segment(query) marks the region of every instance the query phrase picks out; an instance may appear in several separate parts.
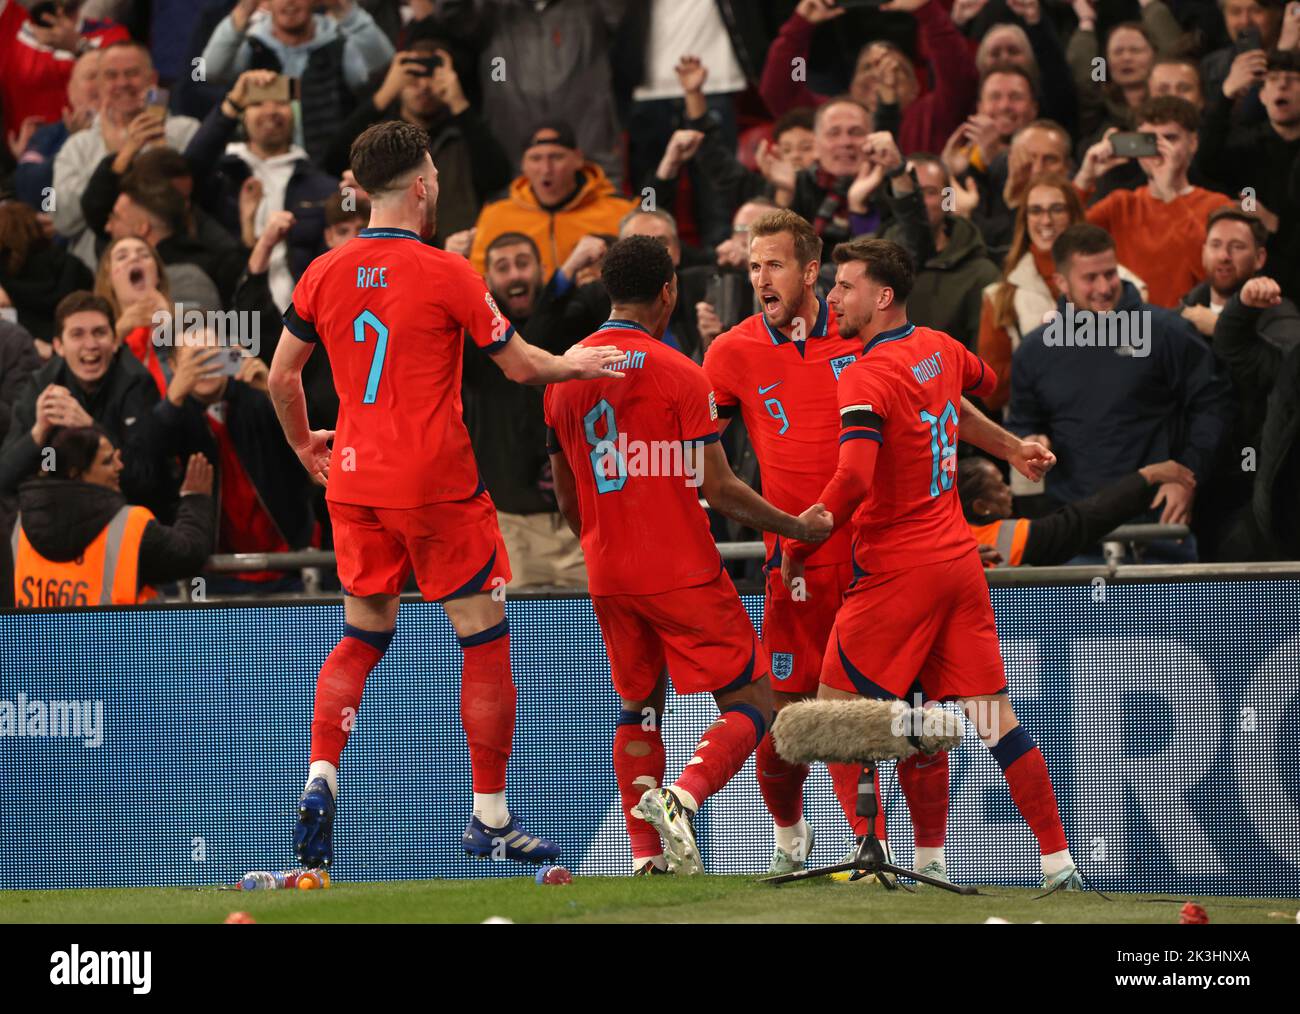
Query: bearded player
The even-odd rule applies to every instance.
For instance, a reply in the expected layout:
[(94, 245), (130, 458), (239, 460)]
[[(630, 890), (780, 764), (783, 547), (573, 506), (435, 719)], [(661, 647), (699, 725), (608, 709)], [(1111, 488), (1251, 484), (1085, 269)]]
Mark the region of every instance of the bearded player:
[[(319, 671), (311, 730), (310, 766), (293, 838), (299, 861), (312, 868), (331, 864), (339, 760), (360, 705), (364, 684), (393, 638), (401, 590), (412, 570), (425, 600), (440, 602), (457, 634), (463, 655), (461, 717), (470, 748), (474, 811), (462, 841), (467, 854), (539, 862), (554, 860), (560, 847), (523, 830), (508, 810), (504, 790), (516, 708), (504, 604), (491, 594), (511, 577), (492, 502), (480, 481), (462, 415), (460, 392), (465, 335), (516, 382), (536, 384), (598, 376), (612, 384), (605, 366), (623, 357), (616, 348), (587, 346), (556, 357), (524, 342), (509, 325), (466, 260), (423, 243), (433, 233), (438, 186), (425, 131), (400, 120), (374, 125), (359, 136), (351, 149), (351, 169), (373, 203), (370, 224), (356, 239), (316, 259), (299, 278), (270, 371), (270, 393), (287, 439), (314, 480), (325, 486), (345, 604), (345, 634)], [(340, 403), (337, 433), (309, 431), (301, 372), (318, 343), (325, 345)]]
[[(767, 658), (717, 551), (699, 498), (702, 493), (713, 508), (747, 525), (797, 538), (825, 538), (832, 521), (816, 504), (796, 518), (774, 507), (734, 476), (720, 447), (712, 392), (703, 369), (660, 341), (676, 304), (677, 284), (672, 261), (661, 240), (638, 235), (616, 243), (604, 257), (603, 280), (612, 304), (611, 319), (578, 348), (618, 341), (626, 380), (549, 386), (544, 401), (557, 501), (584, 546), (591, 596), (609, 655), (612, 678), (623, 707), (614, 742), (614, 767), (637, 874), (702, 872), (690, 819), (701, 804), (732, 778), (763, 739), (772, 714)], [(712, 693), (722, 715), (704, 734), (678, 779), (664, 787), (665, 755), (661, 731), (667, 670), (677, 693)]]
[[(994, 617), (977, 545), (964, 522), (954, 483), (959, 409), (963, 394), (985, 395), (994, 389), (996, 378), (983, 362), (946, 334), (908, 323), (905, 303), (913, 283), (913, 266), (904, 248), (888, 241), (860, 238), (836, 248), (837, 282), (828, 299), (838, 315), (841, 333), (862, 343), (859, 360), (842, 372), (839, 388), (841, 428), (838, 465), (820, 497), (839, 525), (851, 520), (855, 579), (836, 618), (821, 671), (819, 698), (904, 697), (918, 681), (926, 698), (959, 701), (1002, 770), (1013, 799), (1039, 842), (1045, 889), (1083, 887), (1070, 855), (1043, 754), (1017, 719), (1009, 701)], [(1003, 454), (1041, 473), (1055, 461), (1042, 445), (1017, 441)], [(788, 543), (781, 569), (788, 585), (799, 576), (816, 547)], [(838, 778), (852, 765), (830, 765)], [(865, 821), (859, 817), (855, 830), (865, 834)]]
[[(795, 213), (785, 210), (768, 213), (750, 225), (750, 279), (762, 310), (721, 335), (710, 346), (703, 363), (714, 390), (722, 429), (739, 413), (759, 459), (763, 495), (786, 512), (805, 504), (810, 490), (822, 489), (835, 473), (840, 435), (838, 384), (842, 372), (860, 358), (862, 343), (839, 332), (834, 308), (815, 294), (823, 244), (810, 224)], [(802, 585), (788, 590), (781, 578), (782, 544), (778, 535), (765, 534), (767, 553), (763, 640), (771, 656), (775, 710), (817, 694), (823, 657), (836, 613), (853, 579), (850, 525), (844, 524), (806, 560)], [(756, 751), (755, 775), (775, 826), (775, 852), (769, 873), (786, 873), (803, 868), (815, 836), (803, 816), (803, 790), (809, 767), (786, 762), (775, 750), (768, 735)], [(933, 757), (912, 756), (896, 766), (912, 818), (916, 845), (915, 868), (937, 878), (944, 876), (943, 846), (946, 830), (949, 778), (946, 752)], [(1015, 438), (963, 402), (961, 438), (995, 453)], [(856, 818), (857, 769), (832, 783), (847, 817)], [(877, 820), (877, 836), (886, 840), (883, 812)]]

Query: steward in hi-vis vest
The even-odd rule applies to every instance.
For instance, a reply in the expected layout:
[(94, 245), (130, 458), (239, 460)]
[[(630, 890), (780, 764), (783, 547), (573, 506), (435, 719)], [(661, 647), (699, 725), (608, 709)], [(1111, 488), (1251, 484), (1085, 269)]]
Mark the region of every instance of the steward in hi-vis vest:
[(120, 454), (102, 429), (96, 426), (53, 428), (47, 439), (55, 470), (19, 486), (19, 515), (10, 537), (14, 561), (14, 605), (20, 609), (140, 604), (156, 596), (154, 586), (191, 577), (201, 569), (213, 546), (215, 518), (212, 496), (212, 468), (201, 455), (192, 455), (182, 487), (174, 526), (161, 525), (147, 508), (129, 505), (117, 486), (122, 467)]
[(1191, 471), (1173, 460), (1145, 466), (1090, 496), (1036, 519), (1012, 518), (1012, 493), (996, 465), (983, 457), (966, 457), (958, 465), (958, 487), (964, 515), (979, 546), (995, 548), (1000, 559), (996, 562), (985, 559), (986, 567), (1060, 565), (1093, 549), (1102, 537), (1117, 526), (1144, 514), (1161, 494), (1159, 488), (1167, 484), (1195, 485)]
[(75, 558), (67, 560), (50, 560), (36, 551), (24, 531), (21, 513), (12, 536), (13, 557), (15, 562), (15, 603), (18, 608), (44, 608), (64, 606), (111, 605), (139, 604), (156, 596), (154, 589), (139, 582), (139, 556), (145, 530), (154, 517), (148, 509), (123, 504), (109, 522)]

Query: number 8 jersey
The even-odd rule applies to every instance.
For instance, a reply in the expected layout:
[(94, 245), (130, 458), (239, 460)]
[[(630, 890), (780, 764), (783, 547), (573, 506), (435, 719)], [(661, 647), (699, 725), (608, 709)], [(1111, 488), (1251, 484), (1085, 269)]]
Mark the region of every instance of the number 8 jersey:
[(979, 358), (946, 333), (909, 324), (878, 334), (867, 344), (859, 360), (842, 372), (839, 384), (841, 443), (853, 439), (871, 439), (881, 444), (869, 492), (853, 515), (854, 561), (857, 572), (875, 573), (914, 567), (958, 557), (976, 545), (963, 518), (956, 483), (959, 414), (962, 395), (986, 395), (994, 389), (997, 377)]
[(544, 398), (549, 453), (562, 452), (575, 477), (582, 524), (581, 537), (592, 595), (651, 595), (699, 585), (717, 577), (722, 567), (705, 512), (699, 505), (703, 445), (717, 440), (717, 414), (710, 386), (702, 368), (631, 321), (610, 320), (580, 345), (615, 345), (627, 354), (613, 369), (623, 372), (623, 379), (572, 381), (548, 386)]
[(300, 340), (324, 344), (340, 403), (326, 499), (365, 506), (403, 509), (471, 498), (481, 488), (478, 470), (462, 415), (461, 386), (465, 334), (489, 354), (503, 349), (515, 332), (465, 258), (425, 245), (415, 233), (406, 230), (366, 228), (352, 240), (315, 259), (299, 279), (283, 323)]

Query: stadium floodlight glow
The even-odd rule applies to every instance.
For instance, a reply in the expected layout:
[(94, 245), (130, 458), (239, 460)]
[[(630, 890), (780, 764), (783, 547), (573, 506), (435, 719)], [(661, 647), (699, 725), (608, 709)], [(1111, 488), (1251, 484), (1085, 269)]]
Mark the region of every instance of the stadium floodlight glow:
[(764, 878), (764, 882), (778, 884), (850, 871), (860, 876), (876, 875), (879, 882), (891, 890), (898, 888), (885, 874), (904, 877), (963, 895), (978, 894), (976, 887), (957, 885), (889, 863), (875, 833), (875, 820), (879, 811), (875, 782), (877, 761), (903, 758), (919, 752), (931, 754), (959, 746), (965, 728), (961, 716), (939, 707), (925, 709), (908, 707), (903, 701), (863, 700), (814, 700), (794, 703), (780, 710), (772, 726), (773, 741), (778, 753), (790, 763), (843, 763), (861, 765), (857, 794), (856, 813), (867, 820), (867, 829), (852, 858), (840, 864)]

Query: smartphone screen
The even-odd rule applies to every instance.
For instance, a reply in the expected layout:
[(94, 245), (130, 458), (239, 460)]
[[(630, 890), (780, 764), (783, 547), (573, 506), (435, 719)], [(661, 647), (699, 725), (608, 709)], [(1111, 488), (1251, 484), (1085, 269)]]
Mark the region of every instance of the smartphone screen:
[(277, 75), (273, 81), (266, 85), (249, 85), (246, 96), (247, 104), (251, 105), (269, 101), (276, 102), (290, 102), (290, 79), (283, 75)]
[(1119, 132), (1112, 135), (1110, 139), (1113, 153), (1118, 157), (1131, 158), (1151, 157), (1158, 154), (1157, 136), (1153, 133), (1147, 132)]
[(146, 109), (154, 113), (161, 118), (165, 118), (167, 111), (169, 96), (167, 89), (152, 86), (147, 93), (146, 102)]

